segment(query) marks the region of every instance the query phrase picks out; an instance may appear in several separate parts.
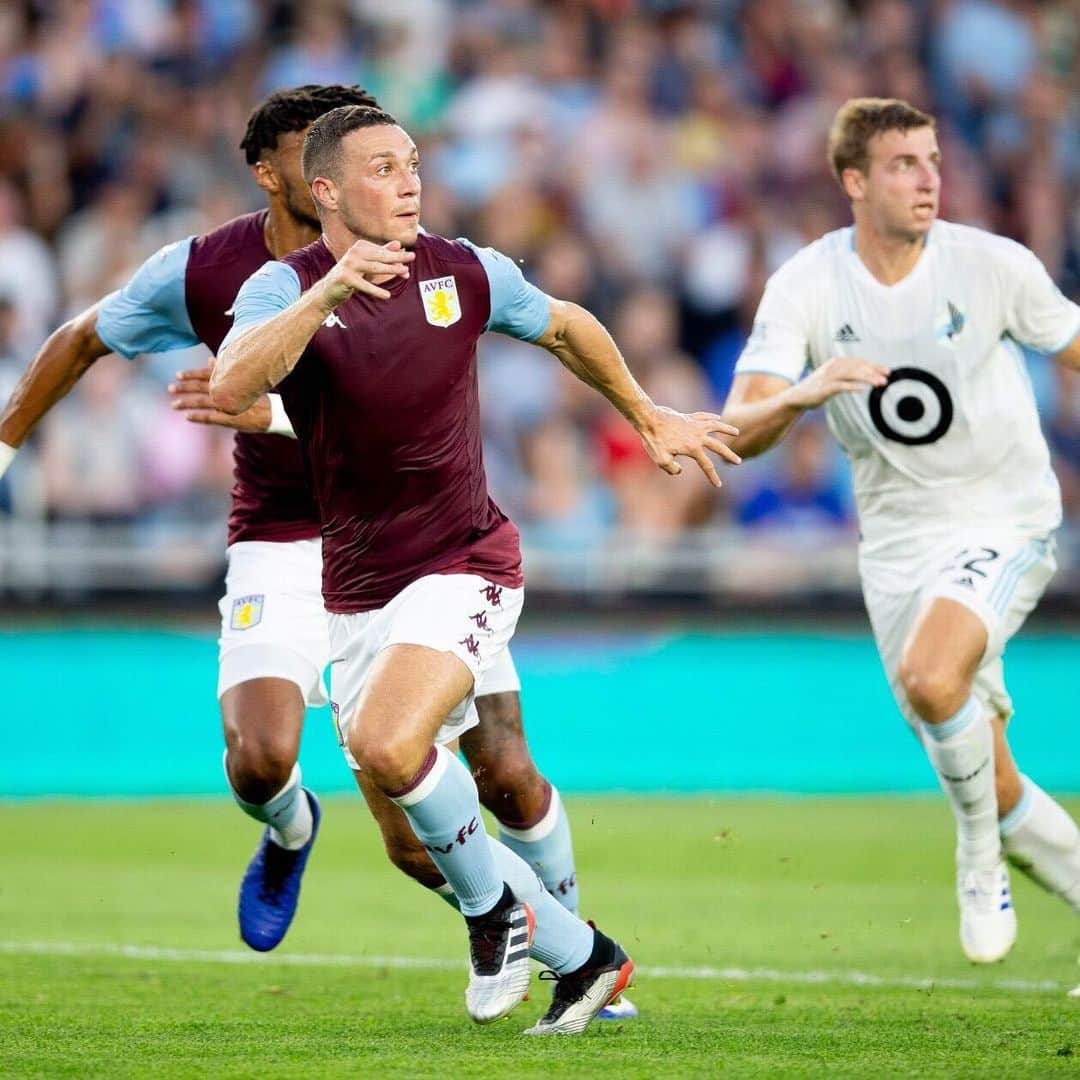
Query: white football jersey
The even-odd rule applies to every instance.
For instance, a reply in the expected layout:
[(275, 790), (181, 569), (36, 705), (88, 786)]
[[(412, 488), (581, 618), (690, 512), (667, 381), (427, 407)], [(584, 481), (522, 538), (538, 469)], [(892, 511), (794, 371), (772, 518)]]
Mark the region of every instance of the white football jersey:
[(853, 248), (853, 227), (832, 232), (798, 252), (770, 278), (736, 374), (766, 373), (794, 381), (834, 356), (857, 357), (887, 366), (892, 372), (887, 387), (837, 395), (826, 404), (828, 423), (851, 461), (863, 540), (861, 556), (894, 558), (909, 539), (956, 530), (958, 526), (995, 524), (1046, 535), (1060, 523), (1061, 503), (1020, 345), (1051, 353), (1064, 348), (1080, 330), (1080, 308), (1063, 297), (1034, 253), (1012, 241), (975, 228), (937, 221), (915, 269), (899, 283), (887, 287), (874, 278)]

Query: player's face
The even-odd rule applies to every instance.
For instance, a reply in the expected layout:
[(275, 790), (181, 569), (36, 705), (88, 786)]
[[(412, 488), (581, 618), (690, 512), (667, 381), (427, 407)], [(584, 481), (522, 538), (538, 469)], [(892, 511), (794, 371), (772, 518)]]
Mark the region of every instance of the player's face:
[(421, 187), (417, 147), (405, 131), (394, 125), (380, 125), (352, 132), (342, 141), (343, 158), (338, 198), (338, 208), (343, 222), (354, 235), (381, 244), (396, 240), (407, 246), (414, 244), (418, 235)]
[(277, 181), (279, 194), (291, 216), (300, 222), (318, 230), (321, 226), (310, 188), (303, 178), (301, 163), (301, 152), (307, 128), (296, 132), (289, 132), (279, 137), (277, 148), (266, 155), (267, 162), (273, 170)]
[(940, 155), (935, 132), (931, 127), (903, 131), (893, 130), (874, 136), (868, 143), (869, 165), (861, 185), (862, 202), (876, 231), (885, 235), (913, 240), (923, 237), (937, 216), (940, 196)]

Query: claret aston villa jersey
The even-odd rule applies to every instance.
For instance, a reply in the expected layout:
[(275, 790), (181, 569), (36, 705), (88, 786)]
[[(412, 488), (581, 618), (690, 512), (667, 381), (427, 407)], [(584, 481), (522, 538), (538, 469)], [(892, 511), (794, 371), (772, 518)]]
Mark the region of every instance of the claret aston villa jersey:
[[(329, 315), (279, 390), (310, 463), (323, 522), (324, 598), (329, 611), (343, 613), (380, 609), (414, 580), (431, 573), (476, 573), (497, 584), (518, 588), (522, 583), (518, 531), (489, 497), (483, 468), (476, 368), (476, 342), (487, 328), (534, 341), (547, 327), (549, 315), (547, 296), (526, 282), (513, 262), (494, 251), (428, 234), (419, 235), (409, 277), (385, 283), (390, 299), (382, 300), (356, 293)], [(234, 336), (284, 310), (334, 266), (337, 260), (321, 240), (259, 270), (237, 296)]]
[[(104, 298), (99, 307), (96, 331), (105, 344), (124, 357), (191, 347), (201, 343), (216, 353), (231, 324), (232, 301), (246, 279), (273, 256), (266, 247), (264, 233), (266, 210), (231, 220), (208, 234), (189, 238), (163, 248), (148, 259), (123, 288)], [(234, 445), (234, 481), (228, 543), (253, 540), (283, 542), (319, 536), (319, 514), (298, 442), (282, 436), (236, 433)]]

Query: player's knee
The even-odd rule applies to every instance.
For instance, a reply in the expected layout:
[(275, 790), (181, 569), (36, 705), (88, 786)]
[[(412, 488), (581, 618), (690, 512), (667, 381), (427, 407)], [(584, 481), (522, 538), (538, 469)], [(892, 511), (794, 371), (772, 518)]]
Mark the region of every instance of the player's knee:
[(970, 687), (964, 679), (948, 666), (934, 661), (905, 656), (900, 666), (900, 680), (909, 702), (922, 719), (929, 723), (939, 723), (951, 718), (964, 703), (970, 693)]
[(432, 861), (425, 849), (414, 841), (410, 843), (399, 838), (387, 841), (386, 849), (391, 862), (402, 872), (426, 888), (434, 889), (444, 884), (444, 879)]
[(270, 737), (259, 739), (247, 739), (229, 744), (227, 762), (229, 777), (236, 792), (245, 801), (257, 804), (268, 801), (283, 788), (289, 779), (297, 759), (297, 748), (291, 739)]
[(376, 737), (363, 735), (362, 730), (350, 734), (350, 749), (355, 759), (383, 791), (393, 791), (406, 787), (422, 767), (426, 756), (430, 749), (430, 743), (422, 746), (415, 738), (404, 736), (396, 732), (387, 733)]

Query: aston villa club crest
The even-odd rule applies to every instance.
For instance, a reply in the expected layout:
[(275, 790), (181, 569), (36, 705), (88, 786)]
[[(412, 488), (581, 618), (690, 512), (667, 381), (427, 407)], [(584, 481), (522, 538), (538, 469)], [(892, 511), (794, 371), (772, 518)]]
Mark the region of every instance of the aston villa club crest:
[(257, 594), (237, 598), (233, 601), (230, 625), (233, 630), (242, 631), (253, 627), (259, 624), (263, 613), (264, 595)]
[(454, 324), (461, 319), (461, 307), (454, 275), (441, 278), (418, 281), (427, 322), (432, 325), (445, 328)]

